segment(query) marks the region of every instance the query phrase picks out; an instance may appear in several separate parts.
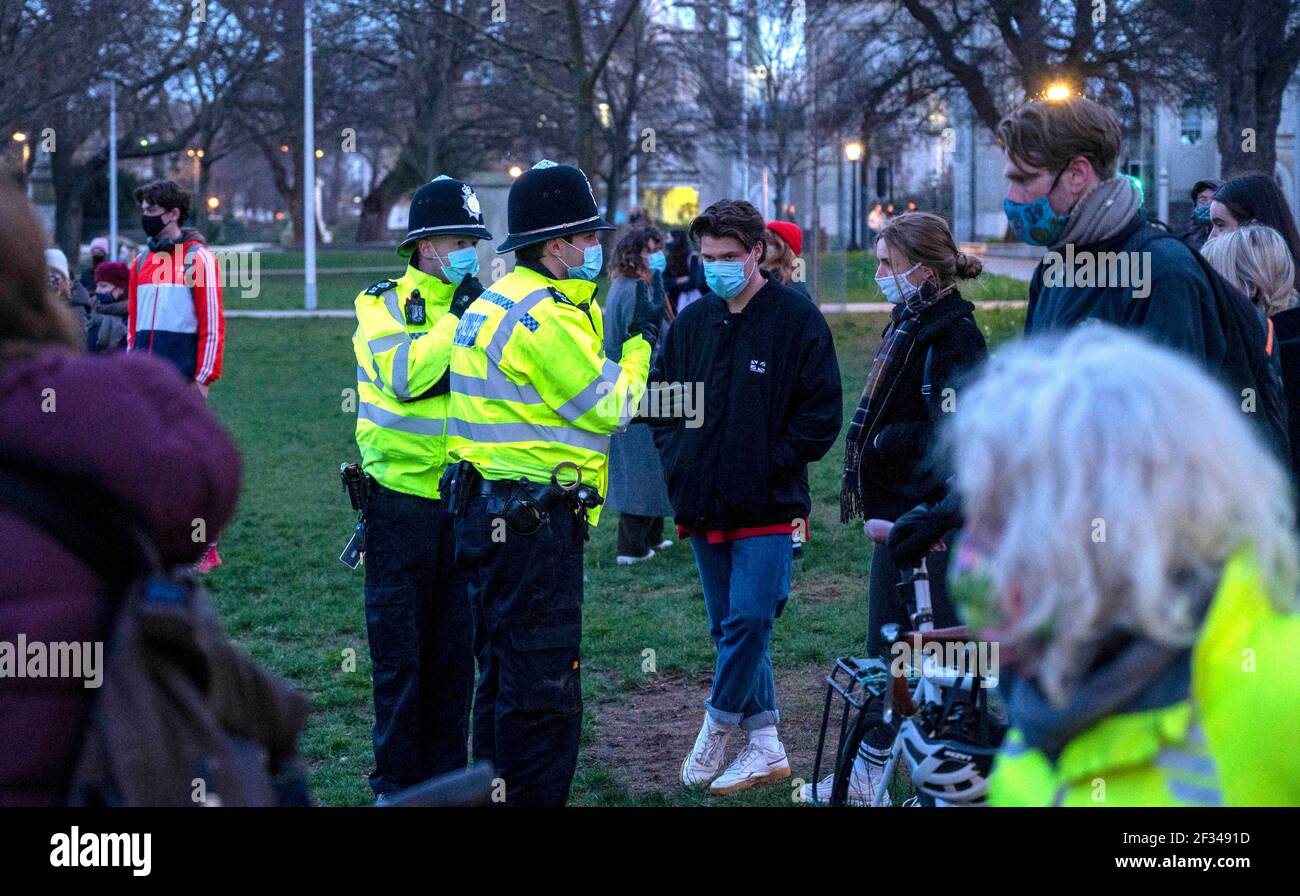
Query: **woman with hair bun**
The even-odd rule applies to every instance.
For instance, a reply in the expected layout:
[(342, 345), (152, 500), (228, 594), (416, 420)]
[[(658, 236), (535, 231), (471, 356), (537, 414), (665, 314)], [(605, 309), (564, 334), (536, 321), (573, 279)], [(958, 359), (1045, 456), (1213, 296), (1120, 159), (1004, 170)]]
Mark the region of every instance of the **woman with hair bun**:
[[(956, 393), (968, 371), (982, 363), (988, 354), (985, 339), (972, 314), (975, 306), (961, 297), (957, 282), (978, 276), (983, 266), (979, 259), (959, 251), (946, 219), (920, 211), (900, 214), (886, 222), (876, 241), (876, 283), (893, 308), (847, 436), (841, 495), (841, 521), (859, 518), (892, 521), (921, 502), (936, 500), (945, 494), (945, 471), (932, 455), (938, 424), (956, 405)], [(895, 595), (900, 573), (882, 544), (873, 551), (869, 584), (867, 656), (882, 658), (886, 647), (879, 629), (890, 622), (908, 626), (907, 611)], [(849, 784), (849, 800), (869, 805), (882, 773), (893, 735), (886, 726), (879, 726), (863, 745)], [(943, 587), (948, 555), (942, 551), (931, 556), (930, 579), (935, 626), (940, 627), (958, 624)], [(804, 797), (811, 802), (828, 801), (831, 781), (806, 785)]]

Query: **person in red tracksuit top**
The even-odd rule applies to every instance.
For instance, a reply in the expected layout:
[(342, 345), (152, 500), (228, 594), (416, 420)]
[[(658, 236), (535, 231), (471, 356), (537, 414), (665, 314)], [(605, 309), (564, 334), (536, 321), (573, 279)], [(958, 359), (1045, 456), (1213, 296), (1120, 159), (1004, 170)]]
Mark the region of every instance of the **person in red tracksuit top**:
[[(131, 264), (128, 288), (128, 351), (145, 351), (170, 361), (207, 397), (209, 386), (221, 375), (225, 328), (219, 270), (214, 256), (206, 247), (202, 234), (184, 226), (191, 208), (191, 196), (174, 181), (161, 179), (136, 189), (133, 195), (141, 207), (141, 225), (148, 238), (147, 247)], [(207, 573), (221, 564), (214, 541), (195, 569)]]

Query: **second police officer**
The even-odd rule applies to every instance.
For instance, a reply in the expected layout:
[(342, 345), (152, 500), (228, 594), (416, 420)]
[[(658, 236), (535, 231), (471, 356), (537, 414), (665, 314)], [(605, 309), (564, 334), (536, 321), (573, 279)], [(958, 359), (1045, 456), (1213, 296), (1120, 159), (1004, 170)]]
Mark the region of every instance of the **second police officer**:
[(366, 505), (365, 611), (372, 666), (375, 713), (373, 736), (375, 768), (369, 779), (377, 798), (467, 764), (467, 724), (473, 684), (472, 621), (463, 578), (455, 570), (452, 522), (437, 489), (446, 464), (445, 422), (449, 403), (449, 364), (453, 335), (464, 309), (482, 292), (475, 243), (493, 236), (485, 227), (478, 199), (469, 185), (443, 175), (422, 186), (412, 198), (407, 235), (396, 250), (409, 264), (400, 279), (379, 281), (356, 298), (357, 325), (354, 337), (359, 397), (356, 436), (369, 493)]
[(509, 236), (496, 251), (516, 253), (516, 265), (467, 309), (456, 330), (451, 360), (452, 395), (448, 421), (448, 468), (442, 491), (453, 500), (458, 561), (468, 576), (479, 671), (473, 730), (474, 759), (493, 762), (504, 785), (504, 802), (509, 805), (564, 805), (576, 767), (582, 710), (580, 658), (584, 542), (606, 486), (609, 436), (627, 425), (644, 392), (662, 309), (656, 308), (643, 284), (618, 364), (604, 357), (602, 311), (595, 301), (595, 279), (604, 265), (598, 232), (614, 229), (600, 214), (586, 175), (576, 167), (542, 161), (514, 181), (508, 199)]

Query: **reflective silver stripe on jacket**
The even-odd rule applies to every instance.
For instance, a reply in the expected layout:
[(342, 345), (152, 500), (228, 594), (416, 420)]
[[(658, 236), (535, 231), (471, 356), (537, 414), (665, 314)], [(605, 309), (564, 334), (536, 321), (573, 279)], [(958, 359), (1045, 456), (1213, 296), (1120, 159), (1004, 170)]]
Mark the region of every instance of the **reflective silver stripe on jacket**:
[(357, 369), (357, 376), (359, 381), (369, 383), (382, 390), (384, 387), (384, 382), (379, 374), (377, 370), (373, 376), (363, 366), (358, 364)]
[(496, 375), (483, 379), (453, 372), (451, 376), (450, 387), (453, 392), (475, 398), (507, 401), (529, 405), (541, 404), (542, 400), (533, 386), (516, 384), (494, 367), (490, 367), (489, 371), (496, 371)]
[(444, 434), (444, 425), (443, 420), (406, 417), (388, 411), (368, 402), (360, 402), (358, 408), (358, 418), (366, 420), (380, 427), (419, 435), (438, 436)]
[(393, 358), (392, 373), (393, 378), (392, 389), (397, 398), (401, 401), (407, 401), (411, 400), (408, 383), (409, 377), (409, 362), (410, 342), (408, 341), (398, 346)]
[(375, 338), (368, 341), (367, 345), (372, 354), (379, 354), (405, 342), (409, 341), (409, 335), (403, 332), (391, 334)]
[(1223, 798), (1216, 761), (1205, 751), (1207, 744), (1203, 730), (1198, 722), (1193, 721), (1186, 733), (1183, 744), (1179, 746), (1166, 746), (1157, 754), (1154, 765), (1166, 773), (1166, 781), (1170, 793), (1183, 802), (1201, 806), (1223, 806)]
[(608, 452), (609, 437), (581, 430), (547, 426), (523, 422), (501, 423), (473, 423), (449, 416), (447, 420), (447, 431), (450, 436), (480, 443), (501, 443), (533, 441), (566, 445), (603, 454)]
[[(575, 422), (584, 415), (594, 409), (600, 401), (612, 392), (622, 371), (619, 365), (611, 360), (605, 358), (601, 373), (579, 393), (556, 410), (558, 414), (571, 422)], [(621, 417), (630, 418), (630, 413), (624, 413)]]

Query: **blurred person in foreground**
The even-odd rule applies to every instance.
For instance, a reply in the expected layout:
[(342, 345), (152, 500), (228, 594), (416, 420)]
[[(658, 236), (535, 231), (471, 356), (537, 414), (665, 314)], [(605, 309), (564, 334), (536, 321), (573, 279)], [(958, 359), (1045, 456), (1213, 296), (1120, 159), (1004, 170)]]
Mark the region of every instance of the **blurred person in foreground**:
[[(664, 517), (672, 513), (664, 480), (663, 468), (648, 425), (633, 425), (611, 436), (609, 456), (609, 485), (605, 509), (619, 514), (616, 559), (617, 565), (630, 565), (653, 558), (657, 552), (671, 548), (673, 541), (664, 537)], [(652, 226), (641, 226), (624, 233), (615, 246), (609, 291), (604, 308), (605, 326), (603, 342), (606, 357), (615, 364), (621, 361), (624, 336), (640, 303), (650, 302), (657, 308), (665, 308), (663, 274), (666, 264), (662, 233)], [(656, 325), (663, 327), (662, 318)]]
[(1009, 346), (993, 356), (983, 377), (965, 389), (949, 434), (955, 453), (955, 487), (966, 510), (966, 523), (953, 565), (951, 592), (980, 636), (1000, 644), (999, 686), (1012, 726), (993, 767), (989, 793), (990, 805), (1151, 806), (1300, 805), (1300, 754), (1292, 747), (1300, 721), (1300, 620), (1296, 614), (1297, 547), (1285, 472), (1219, 384), (1178, 354), (1106, 325)]
[[(47, 274), (40, 224), (20, 190), (0, 183), (0, 389), (0, 471), (25, 471), (134, 510), (136, 522), (168, 565), (194, 562), (205, 547), (191, 538), (196, 519), (214, 533), (231, 519), (239, 491), (241, 457), (196, 390), (168, 364), (139, 354), (84, 355), (85, 338), (67, 307), (45, 288)], [(6, 489), (0, 489), (0, 642), (13, 644), (21, 634), (61, 642), (102, 642), (110, 594), (89, 565), (8, 504)], [(96, 692), (74, 678), (5, 678), (0, 697), (0, 805), (48, 805), (63, 801), (84, 720)], [(185, 458), (185, 475), (171, 475), (178, 458)]]

